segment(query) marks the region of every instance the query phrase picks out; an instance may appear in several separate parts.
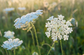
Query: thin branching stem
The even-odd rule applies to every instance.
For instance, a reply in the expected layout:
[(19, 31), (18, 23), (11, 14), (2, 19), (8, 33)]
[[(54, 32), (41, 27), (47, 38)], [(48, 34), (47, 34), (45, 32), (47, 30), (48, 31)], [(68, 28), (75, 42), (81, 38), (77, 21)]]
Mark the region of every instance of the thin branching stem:
[(32, 31), (30, 30), (32, 37), (34, 47), (35, 45), (34, 40), (34, 36)]
[(38, 48), (39, 52), (39, 55), (41, 55), (39, 45), (37, 35), (35, 27), (31, 22), (31, 24), (34, 30), (35, 34), (35, 36)]
[(52, 45), (52, 46), (48, 52), (48, 54), (46, 55), (49, 55), (50, 52), (55, 43), (55, 41)]

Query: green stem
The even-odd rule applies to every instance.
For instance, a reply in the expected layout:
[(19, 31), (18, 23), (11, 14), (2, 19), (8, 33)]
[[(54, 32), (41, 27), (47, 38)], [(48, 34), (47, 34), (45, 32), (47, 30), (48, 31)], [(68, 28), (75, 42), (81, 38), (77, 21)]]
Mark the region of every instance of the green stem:
[(41, 55), (39, 45), (37, 35), (36, 31), (35, 26), (31, 23), (35, 33), (35, 36), (38, 48), (39, 52), (39, 55)]
[(6, 48), (5, 51), (6, 49), (6, 54), (8, 55)]
[(32, 37), (34, 47), (35, 46), (34, 39), (33, 32), (30, 30)]
[(49, 50), (47, 55), (49, 55), (50, 52), (55, 43), (56, 42), (54, 42), (51, 47), (50, 50)]
[(15, 48), (14, 50), (14, 55), (15, 55)]
[(60, 39), (61, 50), (62, 54), (63, 55), (63, 52), (62, 43)]

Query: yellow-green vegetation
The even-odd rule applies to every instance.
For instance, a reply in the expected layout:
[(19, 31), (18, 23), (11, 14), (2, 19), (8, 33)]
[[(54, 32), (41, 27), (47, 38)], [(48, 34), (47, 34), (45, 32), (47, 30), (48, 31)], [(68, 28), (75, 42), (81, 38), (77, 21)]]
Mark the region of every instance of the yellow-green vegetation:
[[(28, 33), (26, 30), (16, 29), (14, 25), (14, 20), (17, 18), (19, 18), (24, 15), (28, 13), (35, 12), (35, 11), (41, 9), (39, 10), (43, 10), (43, 14), (42, 15), (38, 17), (39, 18), (35, 20), (35, 24), (33, 25), (35, 25), (38, 41), (39, 46), (41, 54), (42, 55), (47, 55), (47, 54), (51, 47), (52, 48), (49, 54), (52, 55), (62, 55), (61, 47), (60, 44), (60, 40), (56, 41), (54, 47), (52, 47), (53, 41), (50, 36), (49, 39), (45, 34), (46, 31), (45, 24), (47, 22), (46, 18), (47, 19), (52, 16), (58, 17), (56, 16), (61, 14), (66, 17), (63, 19), (68, 20), (72, 19), (70, 18), (75, 18), (75, 20), (79, 23), (77, 24), (76, 22), (76, 26), (73, 26), (73, 31), (70, 35), (69, 33), (69, 39), (65, 41), (63, 40), (61, 40), (62, 43), (63, 55), (83, 55), (84, 53), (84, 0), (0, 0), (0, 46), (2, 45), (5, 40), (7, 40), (4, 36), (4, 32), (10, 30), (10, 31), (14, 31), (15, 33), (15, 38), (20, 38), (18, 39), (23, 40), (23, 42), (21, 46), (15, 50), (15, 55), (31, 55), (34, 53), (32, 52), (37, 52), (36, 54), (38, 53), (39, 55), (39, 52), (36, 38), (35, 38), (35, 34), (34, 30), (35, 29), (31, 29)], [(9, 50), (3, 49), (1, 46), (0, 49), (0, 55), (13, 55), (13, 50)], [(7, 8), (12, 8), (10, 7), (15, 8), (13, 11), (6, 12), (2, 10), (4, 9)], [(18, 10), (18, 7), (24, 7), (27, 9), (23, 10)], [(34, 35), (33, 34), (34, 38), (34, 42), (32, 39), (32, 34), (33, 33)], [(32, 32), (31, 34), (31, 31), (32, 31)]]

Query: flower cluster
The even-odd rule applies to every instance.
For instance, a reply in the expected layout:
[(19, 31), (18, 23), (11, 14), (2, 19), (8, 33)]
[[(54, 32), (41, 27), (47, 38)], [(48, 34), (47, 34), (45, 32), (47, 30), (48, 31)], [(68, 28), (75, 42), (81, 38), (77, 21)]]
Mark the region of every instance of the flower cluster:
[(14, 32), (8, 31), (4, 32), (4, 35), (5, 33), (4, 37), (9, 38), (14, 38)]
[(24, 7), (18, 7), (18, 10), (26, 10), (26, 8)]
[(38, 18), (39, 15), (41, 15), (43, 10), (38, 10), (35, 12), (29, 13), (25, 15), (20, 18), (18, 18), (13, 22), (15, 22), (14, 26), (19, 29), (20, 28), (25, 29), (23, 28), (27, 28), (30, 24), (31, 21), (33, 24), (34, 21), (33, 20), (37, 18)]
[(12, 11), (15, 9), (13, 8), (7, 8), (3, 10), (3, 11), (7, 12)]
[(58, 18), (54, 18), (54, 16), (51, 16), (48, 20), (47, 18), (48, 22), (46, 24), (47, 30), (48, 31), (44, 33), (48, 36), (46, 37), (50, 37), (51, 36), (54, 42), (55, 41), (58, 39), (61, 40), (61, 39), (68, 40), (68, 38), (69, 36), (67, 35), (73, 31), (71, 27), (68, 27), (72, 25), (71, 24), (69, 21), (63, 20), (64, 16), (60, 15), (58, 15)]
[(18, 39), (18, 38), (14, 39), (8, 39), (8, 41), (5, 41), (1, 47), (6, 48), (8, 50), (10, 50), (19, 46), (23, 43), (23, 41)]

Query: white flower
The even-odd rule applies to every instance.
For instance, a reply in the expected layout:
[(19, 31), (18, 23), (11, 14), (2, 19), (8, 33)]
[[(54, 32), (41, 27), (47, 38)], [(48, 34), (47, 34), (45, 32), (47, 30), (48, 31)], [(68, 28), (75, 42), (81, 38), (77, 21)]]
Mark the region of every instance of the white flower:
[(49, 39), (50, 33), (51, 32), (45, 32), (45, 33)]
[(18, 39), (19, 38), (13, 39), (9, 38), (11, 39), (9, 39), (3, 43), (4, 44), (0, 47), (7, 48), (5, 49), (10, 50), (19, 46), (23, 43), (23, 41)]
[(33, 54), (31, 55), (38, 55), (38, 53), (37, 52), (33, 52)]
[(50, 18), (46, 20), (52, 20), (54, 16), (50, 16), (52, 17), (48, 17)]
[(58, 15), (58, 19), (61, 20), (63, 20), (64, 16), (60, 15)]
[(14, 26), (17, 28), (23, 28), (21, 29), (26, 28), (30, 25), (30, 22), (34, 23), (34, 21), (32, 21), (40, 16), (38, 15), (41, 15), (43, 10), (38, 10), (35, 12), (29, 13), (25, 15), (20, 18), (18, 18), (13, 22), (15, 22)]
[(69, 35), (68, 37), (68, 35), (64, 35), (64, 40), (68, 40)]
[(26, 8), (24, 7), (18, 7), (18, 10), (26, 10)]
[(63, 20), (64, 16), (60, 15), (58, 15), (58, 18), (54, 18), (52, 15), (48, 20), (47, 18), (48, 21), (45, 26), (46, 26), (47, 30), (48, 31), (44, 33), (47, 35), (48, 39), (50, 35), (51, 36), (54, 42), (55, 41), (58, 39), (61, 40), (61, 39), (68, 40), (68, 34), (72, 32), (73, 31), (71, 27), (68, 27), (72, 25), (71, 24), (69, 21)]
[(14, 38), (14, 34), (16, 33), (10, 31), (6, 31), (5, 33), (4, 31), (4, 37), (9, 38)]
[(3, 11), (7, 12), (12, 11), (15, 9), (13, 8), (5, 8)]

